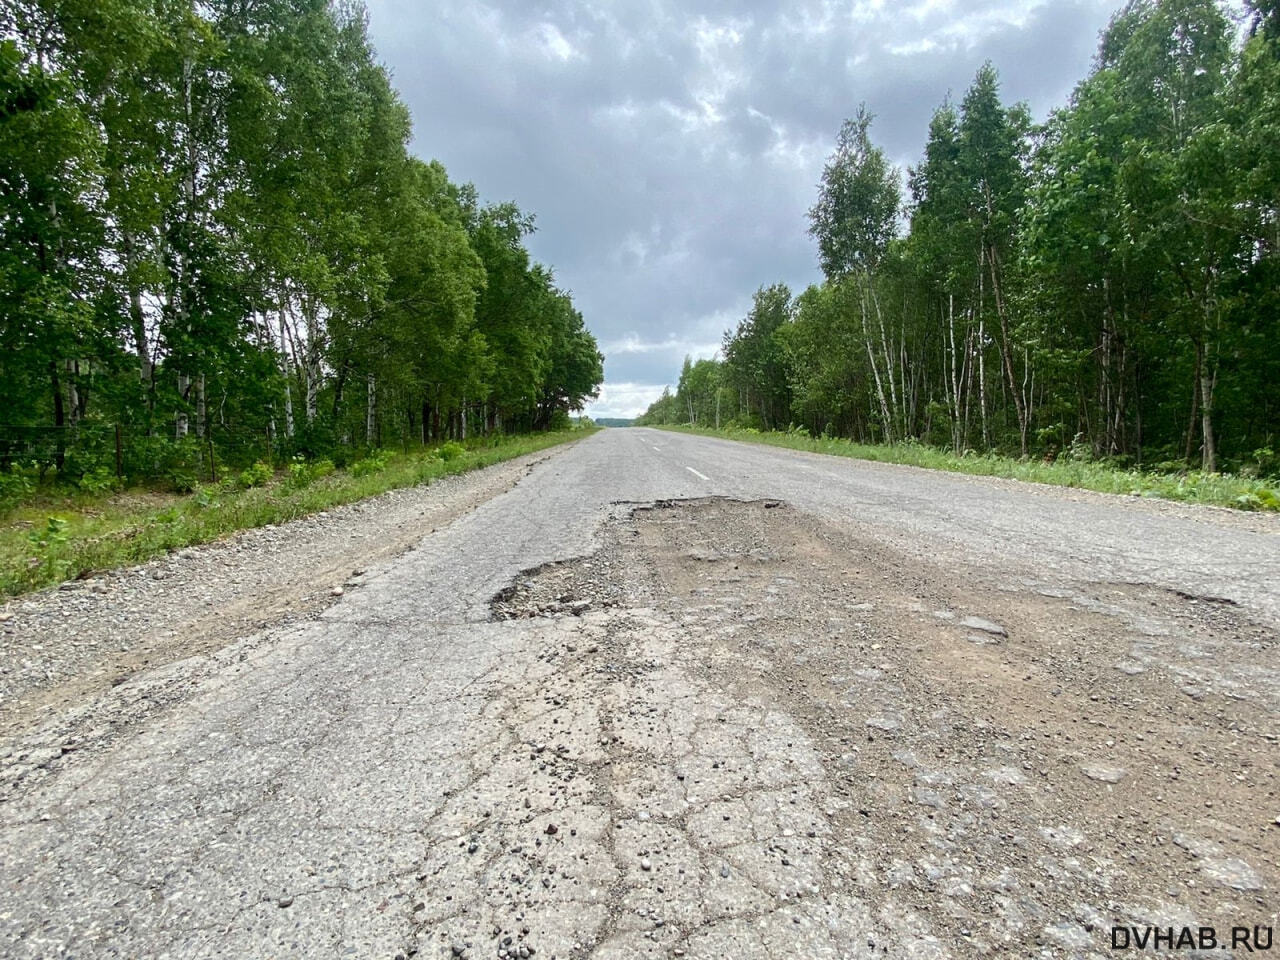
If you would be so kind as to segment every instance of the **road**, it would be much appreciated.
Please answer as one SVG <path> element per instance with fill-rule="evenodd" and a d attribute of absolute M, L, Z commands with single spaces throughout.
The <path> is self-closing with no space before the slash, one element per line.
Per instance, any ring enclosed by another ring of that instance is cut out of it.
<path fill-rule="evenodd" d="M 1275 925 L 1280 881 L 1280 519 L 873 464 L 638 428 L 604 431 L 552 455 L 512 486 L 362 576 L 323 612 L 187 658 L 147 667 L 89 703 L 68 702 L 39 722 L 49 730 L 85 729 L 0 804 L 0 955 L 11 957 L 854 957 L 1108 957 L 1113 927 Z M 95 739 L 94 716 L 129 692 L 157 702 L 134 722 Z"/>

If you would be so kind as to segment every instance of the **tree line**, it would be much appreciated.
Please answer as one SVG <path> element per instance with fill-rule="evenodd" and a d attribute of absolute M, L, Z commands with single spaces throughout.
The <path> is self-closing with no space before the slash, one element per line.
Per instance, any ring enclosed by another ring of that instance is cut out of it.
<path fill-rule="evenodd" d="M 1242 26 L 1215 0 L 1133 0 L 1111 18 L 1090 71 L 1065 106 L 1037 125 L 1024 105 L 1002 103 L 995 67 L 986 63 L 958 104 L 945 100 L 932 116 L 923 158 L 903 176 L 871 138 L 872 118 L 864 108 L 842 126 L 808 218 L 825 280 L 795 296 L 781 283 L 758 289 L 748 315 L 724 337 L 721 359 L 686 362 L 675 394 L 666 392 L 642 418 L 648 423 L 746 423 L 769 429 L 794 427 L 871 442 L 919 441 L 952 448 L 1052 457 L 1065 450 L 1126 464 L 1280 471 L 1274 449 L 1280 415 L 1280 1 L 1252 0 Z"/>
<path fill-rule="evenodd" d="M 523 246 L 534 219 L 511 203 L 483 204 L 472 186 L 452 183 L 442 165 L 409 154 L 410 116 L 369 45 L 365 9 L 350 0 L 11 0 L 0 17 L 0 422 L 65 426 L 105 420 L 176 442 L 225 429 L 296 451 L 412 438 L 427 442 L 481 432 L 542 429 L 562 422 L 599 390 L 603 360 L 570 296 Z"/>

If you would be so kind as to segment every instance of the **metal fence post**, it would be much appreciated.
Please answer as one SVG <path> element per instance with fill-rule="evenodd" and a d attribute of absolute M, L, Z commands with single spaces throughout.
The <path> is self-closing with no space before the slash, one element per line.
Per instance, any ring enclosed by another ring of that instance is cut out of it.
<path fill-rule="evenodd" d="M 114 427 L 115 452 L 116 472 L 117 479 L 123 479 L 122 458 L 122 438 L 120 425 L 117 422 Z"/>

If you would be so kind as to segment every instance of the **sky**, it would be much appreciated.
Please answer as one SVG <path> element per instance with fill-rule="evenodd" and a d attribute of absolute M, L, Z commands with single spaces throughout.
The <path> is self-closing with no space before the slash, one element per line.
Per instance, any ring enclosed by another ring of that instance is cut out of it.
<path fill-rule="evenodd" d="M 806 218 L 841 122 L 864 102 L 875 116 L 871 135 L 903 169 L 921 156 L 931 112 L 949 95 L 958 102 L 984 60 L 998 67 L 1005 102 L 1026 101 L 1037 119 L 1064 102 L 1088 70 L 1099 36 L 1120 0 L 755 0 L 496 0 L 368 0 L 371 39 L 414 117 L 414 153 L 443 162 L 456 182 L 472 182 L 488 202 L 513 201 L 536 218 L 537 232 L 526 241 L 533 257 L 553 268 L 559 286 L 569 291 L 605 355 L 605 385 L 587 411 L 592 416 L 634 417 L 677 378 L 684 356 L 711 357 L 761 286 L 784 281 L 796 292 L 821 278 Z"/>

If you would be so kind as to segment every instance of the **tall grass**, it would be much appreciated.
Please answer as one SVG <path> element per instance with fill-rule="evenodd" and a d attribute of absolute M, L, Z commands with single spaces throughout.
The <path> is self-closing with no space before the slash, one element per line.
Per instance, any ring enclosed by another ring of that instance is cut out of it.
<path fill-rule="evenodd" d="M 453 444 L 406 453 L 381 452 L 355 464 L 349 470 L 318 469 L 301 463 L 279 473 L 261 464 L 216 486 L 200 487 L 188 494 L 164 493 L 142 488 L 115 493 L 92 494 L 55 488 L 41 489 L 0 517 L 0 596 L 14 596 L 62 581 L 121 566 L 143 562 L 181 547 L 212 541 L 231 532 L 283 522 L 400 488 L 423 484 L 584 437 L 588 431 L 576 430 L 505 438 L 466 445 Z"/>
<path fill-rule="evenodd" d="M 1050 463 L 1032 459 L 1018 459 L 992 454 L 961 455 L 916 443 L 888 445 L 867 445 L 841 439 L 815 438 L 803 432 L 764 432 L 748 428 L 717 429 L 669 425 L 666 429 L 832 455 L 985 476 L 991 476 L 1112 493 L 1215 505 L 1245 510 L 1280 511 L 1280 487 L 1271 481 L 1228 474 L 1182 473 L 1161 473 L 1120 469 L 1100 462 L 1062 458 Z"/>

